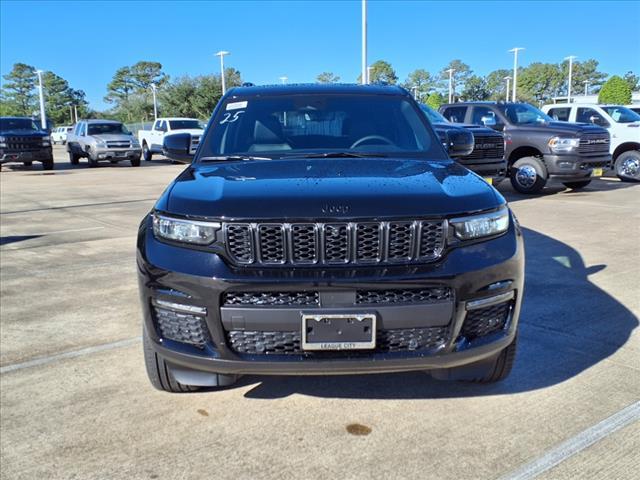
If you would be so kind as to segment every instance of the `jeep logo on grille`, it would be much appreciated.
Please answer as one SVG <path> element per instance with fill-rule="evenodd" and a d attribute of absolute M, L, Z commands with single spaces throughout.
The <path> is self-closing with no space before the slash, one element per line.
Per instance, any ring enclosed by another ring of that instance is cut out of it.
<path fill-rule="evenodd" d="M 351 208 L 347 205 L 331 204 L 326 204 L 322 206 L 322 213 L 339 214 L 345 214 L 349 212 Z"/>

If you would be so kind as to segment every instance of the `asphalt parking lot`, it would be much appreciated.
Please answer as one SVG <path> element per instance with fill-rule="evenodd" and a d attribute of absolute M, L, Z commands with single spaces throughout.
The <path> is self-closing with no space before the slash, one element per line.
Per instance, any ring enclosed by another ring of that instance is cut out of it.
<path fill-rule="evenodd" d="M 436 478 L 440 479 L 523 478 L 540 471 L 539 478 L 635 478 L 640 464 L 640 422 L 636 421 L 640 394 L 640 336 L 637 328 L 640 315 L 640 186 L 609 179 L 596 180 L 582 193 L 552 187 L 544 196 L 524 197 L 514 193 L 506 183 L 498 188 L 507 197 L 525 230 L 527 270 L 518 357 L 510 378 L 491 386 L 438 382 L 421 373 L 332 377 L 243 377 L 233 389 L 175 396 L 155 391 L 146 380 L 140 339 L 141 327 L 135 270 L 135 239 L 138 223 L 170 180 L 185 167 L 160 160 L 133 169 L 126 163 L 89 169 L 85 163 L 71 169 L 62 147 L 56 147 L 56 170 L 44 173 L 40 167 L 5 166 L 1 175 L 1 322 L 0 375 L 1 409 L 0 467 L 4 479 L 63 478 Z"/>

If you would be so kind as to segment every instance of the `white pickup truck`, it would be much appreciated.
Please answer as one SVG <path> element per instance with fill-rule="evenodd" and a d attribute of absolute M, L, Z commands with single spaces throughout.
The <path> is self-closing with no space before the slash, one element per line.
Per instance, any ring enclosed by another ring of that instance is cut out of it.
<path fill-rule="evenodd" d="M 165 136 L 178 133 L 189 133 L 191 136 L 191 154 L 194 154 L 198 146 L 204 130 L 204 125 L 200 120 L 189 118 L 159 118 L 154 121 L 151 130 L 140 130 L 138 133 L 138 138 L 142 148 L 144 161 L 148 161 L 152 159 L 153 154 L 162 153 L 163 147 L 163 143 Z"/>
<path fill-rule="evenodd" d="M 614 163 L 613 167 L 617 176 L 624 181 L 640 181 L 640 115 L 624 106 L 618 105 L 605 105 L 573 103 L 571 104 L 556 104 L 543 106 L 542 110 L 555 120 L 582 123 L 592 123 L 606 128 L 610 134 L 610 151 Z"/>

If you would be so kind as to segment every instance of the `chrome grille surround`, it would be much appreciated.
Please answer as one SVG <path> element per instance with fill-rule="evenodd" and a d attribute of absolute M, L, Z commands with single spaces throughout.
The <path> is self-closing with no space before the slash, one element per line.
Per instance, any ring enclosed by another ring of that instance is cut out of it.
<path fill-rule="evenodd" d="M 428 262 L 437 260 L 443 252 L 447 235 L 447 220 L 430 220 L 329 222 L 325 223 L 306 222 L 292 223 L 266 222 L 226 222 L 223 229 L 226 252 L 232 263 L 243 265 L 333 265 L 350 264 L 367 265 Z"/>

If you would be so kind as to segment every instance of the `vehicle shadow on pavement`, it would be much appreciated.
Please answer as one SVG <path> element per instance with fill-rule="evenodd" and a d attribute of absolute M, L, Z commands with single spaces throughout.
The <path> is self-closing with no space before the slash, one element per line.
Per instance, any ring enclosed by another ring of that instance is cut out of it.
<path fill-rule="evenodd" d="M 330 376 L 264 377 L 247 376 L 240 380 L 239 385 L 257 384 L 244 395 L 248 398 L 282 398 L 294 393 L 329 398 L 387 399 L 411 399 L 479 396 L 518 393 L 549 387 L 568 380 L 613 354 L 627 342 L 631 333 L 638 325 L 638 319 L 621 303 L 589 280 L 589 276 L 606 269 L 606 265 L 585 266 L 579 252 L 568 245 L 530 229 L 524 229 L 526 260 L 525 292 L 520 320 L 519 346 L 514 368 L 510 376 L 502 382 L 488 385 L 437 381 L 424 372 L 369 375 Z"/>

